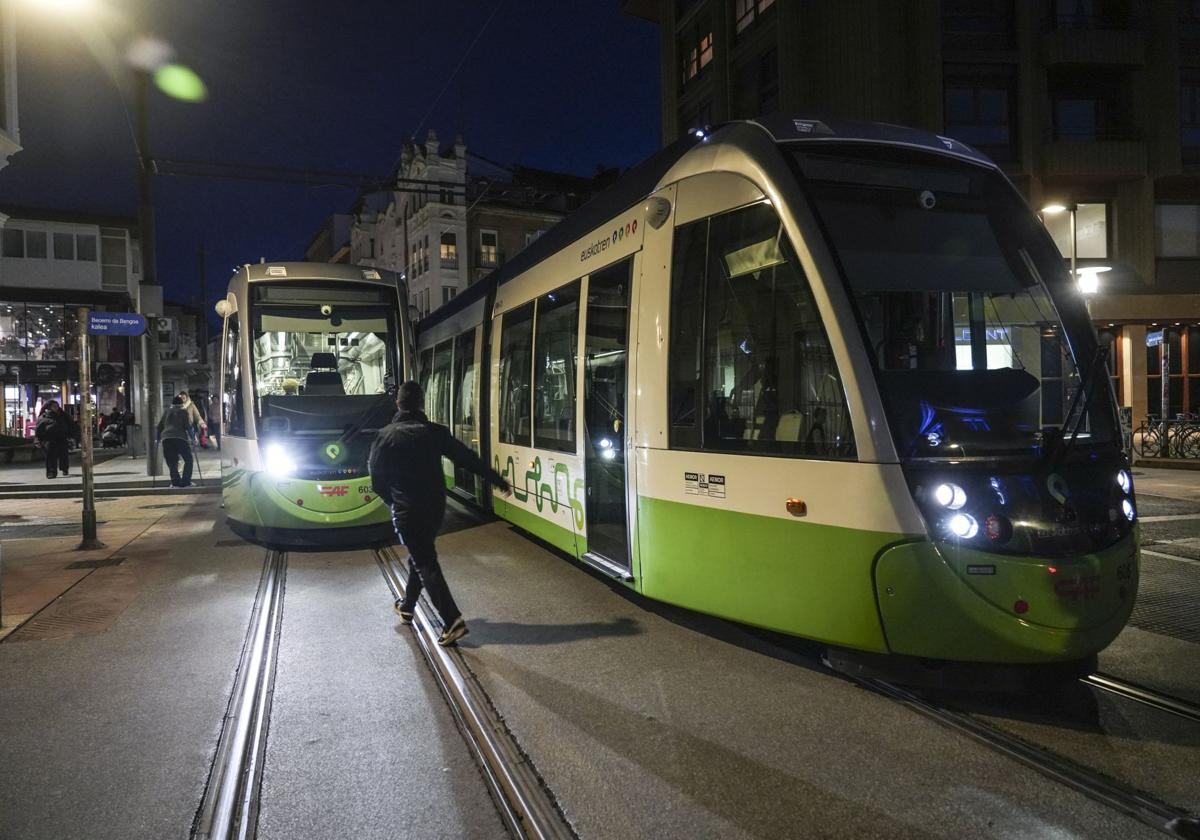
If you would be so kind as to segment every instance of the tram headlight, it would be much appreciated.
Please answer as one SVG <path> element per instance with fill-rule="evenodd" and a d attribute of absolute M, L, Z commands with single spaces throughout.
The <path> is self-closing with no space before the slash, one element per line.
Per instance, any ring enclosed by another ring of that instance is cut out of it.
<path fill-rule="evenodd" d="M 1123 470 L 1118 471 L 1116 478 L 1117 483 L 1123 493 L 1127 494 L 1130 493 L 1132 485 L 1131 476 L 1127 470 L 1121 469 Z"/>
<path fill-rule="evenodd" d="M 283 478 L 291 476 L 297 470 L 295 461 L 285 447 L 279 444 L 271 444 L 266 447 L 265 454 L 265 466 L 267 473 L 276 478 Z"/>
<path fill-rule="evenodd" d="M 967 499 L 965 491 L 960 486 L 950 483 L 944 483 L 937 486 L 934 491 L 934 497 L 938 504 L 950 510 L 960 510 L 966 503 Z"/>
<path fill-rule="evenodd" d="M 1122 500 L 1121 504 L 1121 508 L 1127 520 L 1131 522 L 1134 520 L 1136 515 L 1134 507 L 1131 501 L 1127 498 Z"/>
<path fill-rule="evenodd" d="M 976 520 L 968 514 L 958 513 L 949 520 L 948 527 L 949 531 L 955 536 L 961 539 L 970 539 L 976 536 L 979 530 L 979 526 Z"/>

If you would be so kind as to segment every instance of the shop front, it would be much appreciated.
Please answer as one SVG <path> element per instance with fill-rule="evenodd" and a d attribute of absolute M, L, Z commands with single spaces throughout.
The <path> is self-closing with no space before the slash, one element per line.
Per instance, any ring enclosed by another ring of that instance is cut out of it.
<path fill-rule="evenodd" d="M 42 409 L 48 401 L 54 400 L 65 406 L 69 414 L 77 418 L 79 413 L 79 372 L 76 311 L 81 304 L 69 304 L 0 300 L 0 384 L 3 388 L 0 403 L 0 434 L 31 438 Z M 124 338 L 95 338 L 92 394 L 100 414 L 130 407 L 126 395 L 128 387 L 129 341 Z"/>

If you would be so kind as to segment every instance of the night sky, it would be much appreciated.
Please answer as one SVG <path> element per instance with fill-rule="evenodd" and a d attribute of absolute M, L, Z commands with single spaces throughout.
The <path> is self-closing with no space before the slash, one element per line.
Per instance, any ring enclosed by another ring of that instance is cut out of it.
<path fill-rule="evenodd" d="M 18 104 L 22 146 L 0 175 L 0 203 L 117 215 L 136 216 L 135 144 L 121 97 L 133 108 L 126 72 L 103 53 L 124 47 L 136 33 L 152 33 L 172 43 L 178 60 L 196 70 L 208 85 L 209 99 L 200 105 L 177 102 L 156 91 L 151 102 L 151 153 L 155 156 L 386 174 L 495 5 L 495 0 L 355 0 L 345 3 L 269 0 L 91 0 L 98 8 L 69 22 L 18 0 Z M 433 127 L 444 143 L 462 130 L 469 150 L 503 162 L 592 175 L 598 165 L 629 167 L 653 152 L 660 143 L 658 40 L 655 26 L 619 13 L 619 0 L 505 0 L 419 133 Z M 208 250 L 209 300 L 217 300 L 234 266 L 266 259 L 297 259 L 327 213 L 347 211 L 355 195 L 346 189 L 161 177 L 156 180 L 159 278 L 170 301 L 198 300 L 199 249 Z"/>

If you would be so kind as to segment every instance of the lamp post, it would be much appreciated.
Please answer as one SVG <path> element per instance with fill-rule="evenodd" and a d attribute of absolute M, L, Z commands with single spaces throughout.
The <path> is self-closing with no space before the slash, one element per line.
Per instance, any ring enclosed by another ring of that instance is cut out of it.
<path fill-rule="evenodd" d="M 173 63 L 174 50 L 166 42 L 146 37 L 135 37 L 126 47 L 125 60 L 133 75 L 136 119 L 134 140 L 138 157 L 139 235 L 142 262 L 142 275 L 139 285 L 138 310 L 148 317 L 149 328 L 141 341 L 143 364 L 143 403 L 141 420 L 145 427 L 147 475 L 156 476 L 161 470 L 153 448 L 154 427 L 162 395 L 160 360 L 158 354 L 157 331 L 153 316 L 161 315 L 161 295 L 156 273 L 154 208 L 152 187 L 153 163 L 149 153 L 148 104 L 151 80 L 162 91 L 173 98 L 191 102 L 202 102 L 208 94 L 203 81 L 187 67 Z M 92 19 L 93 0 L 26 0 L 25 4 L 73 22 Z M 95 56 L 115 79 L 118 68 L 111 66 L 110 56 L 118 51 L 101 49 Z"/>

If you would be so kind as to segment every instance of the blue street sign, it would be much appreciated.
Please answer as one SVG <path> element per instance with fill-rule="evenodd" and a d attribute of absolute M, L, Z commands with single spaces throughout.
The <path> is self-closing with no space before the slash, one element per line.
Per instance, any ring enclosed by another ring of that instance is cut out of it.
<path fill-rule="evenodd" d="M 1164 335 L 1162 330 L 1146 333 L 1146 347 L 1154 347 L 1162 344 Z"/>
<path fill-rule="evenodd" d="M 106 312 L 89 312 L 87 333 L 91 335 L 132 336 L 139 336 L 146 332 L 147 328 L 146 318 L 142 314 L 132 313 Z"/>

